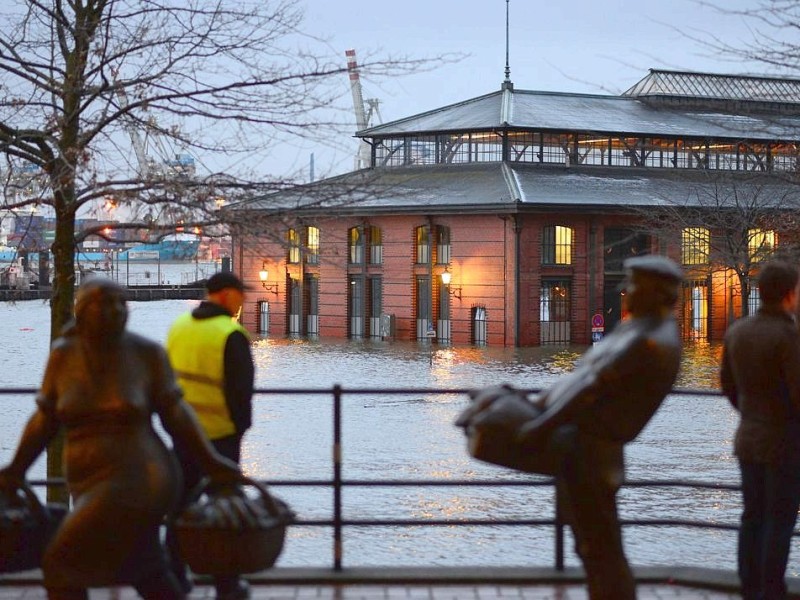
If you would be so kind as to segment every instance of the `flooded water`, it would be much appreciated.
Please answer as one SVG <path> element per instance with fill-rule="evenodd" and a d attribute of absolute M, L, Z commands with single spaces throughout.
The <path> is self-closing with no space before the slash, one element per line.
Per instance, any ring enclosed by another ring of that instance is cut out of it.
<path fill-rule="evenodd" d="M 438 348 L 407 342 L 368 342 L 257 339 L 253 344 L 258 388 L 323 388 L 339 383 L 348 388 L 423 388 L 456 389 L 506 383 L 528 388 L 544 387 L 572 367 L 584 348 L 481 349 L 468 347 Z M 469 402 L 464 394 L 401 395 L 377 394 L 344 396 L 343 405 L 343 474 L 346 479 L 519 479 L 535 478 L 476 462 L 466 454 L 463 434 L 451 424 Z M 552 565 L 554 538 L 550 528 L 532 527 L 439 527 L 344 529 L 344 565 Z M 731 438 L 738 419 L 723 397 L 695 395 L 671 395 L 642 434 L 626 451 L 629 479 L 678 479 L 738 483 L 738 467 L 731 454 Z M 267 394 L 256 399 L 254 428 L 245 437 L 243 468 L 252 477 L 278 480 L 331 478 L 332 405 L 329 396 Z M 344 490 L 345 519 L 553 518 L 551 488 L 357 487 Z M 686 528 L 633 527 L 625 529 L 625 543 L 631 562 L 637 565 L 678 564 L 735 569 L 735 534 Z M 0 305 L 0 332 L 6 351 L 0 376 L 0 387 L 36 386 L 40 380 L 48 346 L 49 313 L 46 303 L 39 301 Z M 681 518 L 736 523 L 740 512 L 739 494 L 671 488 L 628 488 L 619 494 L 622 518 Z M 279 564 L 286 566 L 327 566 L 331 564 L 331 531 L 325 528 L 294 527 Z M 162 342 L 173 319 L 196 303 L 189 301 L 131 303 L 130 328 Z M 718 345 L 687 347 L 678 388 L 717 388 Z M 32 405 L 32 397 L 0 397 L 0 464 L 8 461 Z M 331 518 L 332 492 L 326 488 L 275 487 L 305 520 Z M 789 570 L 797 575 L 800 556 L 796 548 Z M 568 541 L 567 565 L 579 565 Z M 44 476 L 43 461 L 39 461 L 29 475 Z"/>

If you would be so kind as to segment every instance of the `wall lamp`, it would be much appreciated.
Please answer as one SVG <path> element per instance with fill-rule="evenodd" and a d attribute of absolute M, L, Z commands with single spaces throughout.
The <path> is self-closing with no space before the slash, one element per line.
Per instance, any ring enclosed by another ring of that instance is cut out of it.
<path fill-rule="evenodd" d="M 449 294 L 460 300 L 462 292 L 462 286 L 450 286 L 452 275 L 449 271 L 449 266 L 444 269 L 446 270 L 441 273 L 441 281 L 445 286 Z"/>
<path fill-rule="evenodd" d="M 276 295 L 278 295 L 278 282 L 268 283 L 268 279 L 269 273 L 266 267 L 266 261 L 262 265 L 262 269 L 259 273 L 259 278 L 261 282 L 262 286 L 266 291 L 271 292 Z"/>

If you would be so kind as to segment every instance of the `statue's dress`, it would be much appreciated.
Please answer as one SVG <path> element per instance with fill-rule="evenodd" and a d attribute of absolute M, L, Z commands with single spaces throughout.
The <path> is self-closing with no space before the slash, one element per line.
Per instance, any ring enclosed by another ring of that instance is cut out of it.
<path fill-rule="evenodd" d="M 90 347 L 76 335 L 60 338 L 54 343 L 37 403 L 42 410 L 62 424 L 65 432 L 64 471 L 74 505 L 46 552 L 43 567 L 46 587 L 78 588 L 140 582 L 163 567 L 164 555 L 159 539 L 159 527 L 176 502 L 180 477 L 174 458 L 152 426 L 152 416 L 166 410 L 181 397 L 162 347 L 154 342 L 126 331 L 118 338 L 99 347 Z"/>

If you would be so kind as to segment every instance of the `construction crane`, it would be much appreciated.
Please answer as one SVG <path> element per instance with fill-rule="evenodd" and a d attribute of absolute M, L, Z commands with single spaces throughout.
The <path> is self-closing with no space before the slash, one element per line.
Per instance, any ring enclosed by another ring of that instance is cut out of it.
<path fill-rule="evenodd" d="M 345 52 L 347 60 L 347 67 L 350 81 L 356 120 L 356 132 L 365 129 L 374 125 L 375 120 L 380 124 L 379 99 L 368 99 L 365 104 L 363 97 L 355 50 L 350 49 Z M 362 139 L 359 144 L 355 159 L 355 170 L 370 167 L 370 145 Z"/>
<path fill-rule="evenodd" d="M 140 134 L 136 120 L 127 117 L 124 121 L 124 125 L 130 137 L 138 164 L 138 174 L 143 179 L 153 176 L 193 177 L 195 173 L 194 159 L 189 154 L 174 154 L 172 159 L 163 158 L 170 155 L 163 143 L 158 136 L 149 136 L 145 138 Z M 119 86 L 116 91 L 121 107 L 126 108 L 129 104 L 124 86 Z M 148 141 L 152 141 L 157 147 L 162 160 L 157 161 L 148 155 Z"/>

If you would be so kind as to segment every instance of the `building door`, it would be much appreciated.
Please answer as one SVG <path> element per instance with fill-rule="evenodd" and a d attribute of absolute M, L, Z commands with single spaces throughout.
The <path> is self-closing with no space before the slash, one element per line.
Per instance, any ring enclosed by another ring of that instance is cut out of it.
<path fill-rule="evenodd" d="M 316 275 L 306 275 L 305 283 L 306 291 L 306 300 L 305 305 L 307 306 L 306 325 L 306 334 L 309 336 L 319 336 L 319 277 Z"/>
<path fill-rule="evenodd" d="M 302 336 L 302 291 L 299 279 L 293 278 L 289 280 L 288 327 L 288 335 L 293 336 Z"/>
<path fill-rule="evenodd" d="M 485 346 L 487 343 L 487 320 L 486 309 L 482 306 L 477 306 L 472 309 L 472 343 L 479 346 Z"/>
<path fill-rule="evenodd" d="M 432 311 L 431 292 L 430 277 L 426 276 L 418 276 L 416 279 L 416 340 L 430 339 L 429 330 L 433 331 L 432 318 Z"/>
<path fill-rule="evenodd" d="M 369 309 L 368 315 L 369 337 L 379 339 L 382 337 L 381 322 L 381 317 L 383 308 L 382 303 L 382 277 L 376 276 L 368 278 L 368 300 L 367 304 Z"/>
<path fill-rule="evenodd" d="M 622 319 L 623 313 L 623 300 L 624 296 L 621 288 L 624 276 L 608 276 L 604 279 L 603 298 L 603 305 L 604 325 L 606 333 L 610 332 L 617 323 Z"/>
<path fill-rule="evenodd" d="M 348 288 L 349 292 L 348 306 L 349 318 L 349 337 L 355 339 L 360 339 L 364 337 L 365 330 L 364 297 L 364 278 L 361 276 L 351 276 L 349 279 L 349 284 Z"/>
<path fill-rule="evenodd" d="M 451 341 L 450 299 L 450 297 L 447 286 L 440 282 L 439 289 L 437 331 L 437 338 L 440 343 L 447 343 Z"/>
<path fill-rule="evenodd" d="M 265 334 L 265 335 L 269 333 L 269 311 L 270 309 L 268 301 L 259 301 L 257 305 L 258 309 L 258 333 L 261 334 Z"/>
<path fill-rule="evenodd" d="M 692 280 L 684 283 L 683 288 L 683 335 L 686 340 L 708 340 L 709 299 L 709 286 L 707 280 Z"/>
<path fill-rule="evenodd" d="M 540 301 L 540 324 L 541 328 L 540 341 L 541 345 L 552 344 L 568 344 L 571 340 L 571 324 L 570 320 L 571 310 L 571 281 L 563 279 L 544 279 L 542 283 Z"/>

